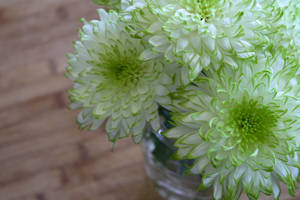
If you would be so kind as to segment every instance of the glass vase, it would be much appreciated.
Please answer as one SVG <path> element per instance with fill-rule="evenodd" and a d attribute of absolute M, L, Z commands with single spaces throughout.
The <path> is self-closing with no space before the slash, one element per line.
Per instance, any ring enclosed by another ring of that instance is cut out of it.
<path fill-rule="evenodd" d="M 161 109 L 160 112 L 161 120 L 161 124 L 162 130 L 156 134 L 149 129 L 146 134 L 142 144 L 142 148 L 144 153 L 146 169 L 147 174 L 154 184 L 156 190 L 159 194 L 162 197 L 166 200 L 212 200 L 212 189 L 210 188 L 199 191 L 198 189 L 201 182 L 201 175 L 189 175 L 186 173 L 188 168 L 193 164 L 194 160 L 176 160 L 172 158 L 177 149 L 173 146 L 174 141 L 166 138 L 161 135 L 160 132 L 172 127 L 170 123 L 170 118 L 169 113 L 166 109 Z"/>

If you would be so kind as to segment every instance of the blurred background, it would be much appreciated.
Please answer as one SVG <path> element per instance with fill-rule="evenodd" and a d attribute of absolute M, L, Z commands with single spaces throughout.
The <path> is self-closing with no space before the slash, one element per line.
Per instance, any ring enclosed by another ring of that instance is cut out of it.
<path fill-rule="evenodd" d="M 78 131 L 75 119 L 78 111 L 70 111 L 66 109 L 68 102 L 66 92 L 72 86 L 72 82 L 66 79 L 63 75 L 67 62 L 65 54 L 72 51 L 72 41 L 78 39 L 77 31 L 81 24 L 78 20 L 83 17 L 90 20 L 97 17 L 97 5 L 93 4 L 91 0 L 0 0 L 0 145 L 0 200 L 154 200 L 159 199 L 145 173 L 144 168 L 143 156 L 139 145 L 133 145 L 130 138 L 117 142 L 114 152 L 111 152 L 111 145 L 104 132 L 100 130 L 96 132 Z"/>
<path fill-rule="evenodd" d="M 78 131 L 75 119 L 78 111 L 70 111 L 66 109 L 68 102 L 65 90 L 72 87 L 72 82 L 66 79 L 63 75 L 67 62 L 65 54 L 72 51 L 72 41 L 78 39 L 77 31 L 81 24 L 78 20 L 83 17 L 89 20 L 97 17 L 97 6 L 90 0 L 0 0 L 0 145 L 0 200 L 160 200 L 145 174 L 143 157 L 140 145 L 134 145 L 130 139 L 124 139 L 116 143 L 115 151 L 111 153 L 111 145 L 102 129 L 96 132 Z M 285 189 L 282 195 L 282 199 L 300 199 L 299 189 L 296 198 L 289 197 Z"/>

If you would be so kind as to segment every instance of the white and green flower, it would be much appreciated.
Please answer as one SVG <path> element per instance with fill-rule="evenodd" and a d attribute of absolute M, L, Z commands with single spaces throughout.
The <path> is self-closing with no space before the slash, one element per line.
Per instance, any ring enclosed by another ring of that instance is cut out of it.
<path fill-rule="evenodd" d="M 178 139 L 174 145 L 178 147 L 177 158 L 182 159 L 195 159 L 195 165 L 190 169 L 192 173 L 203 175 L 203 187 L 214 186 L 214 198 L 218 200 L 223 198 L 227 200 L 239 199 L 243 189 L 250 199 L 258 199 L 260 192 L 270 195 L 279 200 L 280 191 L 279 180 L 286 184 L 291 195 L 294 195 L 296 180 L 300 181 L 300 77 L 299 65 L 295 59 L 289 57 L 284 59 L 280 56 L 273 58 L 267 58 L 259 56 L 258 62 L 254 64 L 247 62 L 239 62 L 237 71 L 224 65 L 217 69 L 211 68 L 194 81 L 197 86 L 189 86 L 178 94 L 180 112 L 174 113 L 172 118 L 176 123 L 176 127 L 166 132 L 165 136 Z"/>
<path fill-rule="evenodd" d="M 217 66 L 222 63 L 234 68 L 238 67 L 236 62 L 238 59 L 255 61 L 257 49 L 265 48 L 269 48 L 271 36 L 276 33 L 276 26 L 278 21 L 282 15 L 282 11 L 275 1 L 271 0 L 263 1 L 245 0 L 247 1 L 223 0 L 144 0 L 148 5 L 132 12 L 134 23 L 139 25 L 149 37 L 149 41 L 153 47 L 151 51 L 165 54 L 166 59 L 180 63 L 184 66 L 189 66 L 189 77 L 192 81 L 203 69 L 207 69 L 211 63 Z M 144 54 L 145 59 L 152 56 L 148 49 Z"/>
<path fill-rule="evenodd" d="M 149 122 L 154 130 L 159 130 L 158 105 L 168 106 L 172 103 L 168 93 L 176 89 L 177 82 L 172 77 L 175 72 L 177 67 L 166 63 L 162 57 L 158 57 L 147 61 L 143 61 L 139 59 L 140 54 L 145 50 L 146 46 L 143 40 L 133 38 L 126 31 L 125 26 L 120 20 L 120 15 L 113 11 L 108 13 L 100 8 L 99 13 L 101 20 L 84 21 L 84 25 L 80 33 L 80 40 L 74 43 L 75 54 L 68 54 L 69 60 L 69 65 L 67 69 L 66 76 L 70 79 L 75 82 L 73 89 L 69 90 L 69 97 L 72 102 L 69 108 L 83 108 L 77 120 L 81 128 L 88 128 L 92 130 L 96 129 L 108 118 L 106 125 L 106 130 L 111 141 L 131 135 L 136 143 L 142 139 L 145 126 Z"/>

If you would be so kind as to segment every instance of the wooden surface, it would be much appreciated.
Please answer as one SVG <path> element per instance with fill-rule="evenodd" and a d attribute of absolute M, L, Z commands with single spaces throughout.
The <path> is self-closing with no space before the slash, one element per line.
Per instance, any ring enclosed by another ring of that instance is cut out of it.
<path fill-rule="evenodd" d="M 89 0 L 0 0 L 0 145 L 0 200 L 160 200 L 145 174 L 142 154 L 139 146 L 134 144 L 128 139 L 118 142 L 114 152 L 110 152 L 110 145 L 104 132 L 100 130 L 96 132 L 79 132 L 74 121 L 78 111 L 69 111 L 65 108 L 68 103 L 65 92 L 73 84 L 62 76 L 66 65 L 65 54 L 72 50 L 72 41 L 77 39 L 77 30 L 80 25 L 78 19 L 82 17 L 92 19 L 97 17 L 96 6 Z M 283 199 L 297 199 L 289 198 L 284 192 Z"/>
<path fill-rule="evenodd" d="M 97 18 L 96 6 L 89 0 L 0 0 L 0 151 L 0 200 L 132 200 L 146 200 L 159 199 L 153 189 L 145 174 L 142 154 L 139 146 L 134 144 L 129 140 L 122 140 L 116 144 L 115 152 L 110 151 L 111 145 L 103 131 L 92 132 L 78 131 L 75 122 L 77 111 L 69 111 L 65 108 L 68 103 L 65 91 L 73 84 L 62 76 L 66 65 L 65 53 L 72 51 L 72 41 L 77 39 L 77 30 L 80 25 L 79 18 L 83 17 L 88 19 Z"/>

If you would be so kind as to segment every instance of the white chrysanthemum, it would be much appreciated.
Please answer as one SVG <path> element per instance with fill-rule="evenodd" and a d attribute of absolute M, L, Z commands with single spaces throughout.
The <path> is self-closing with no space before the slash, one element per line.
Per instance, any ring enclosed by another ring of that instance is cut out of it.
<path fill-rule="evenodd" d="M 255 60 L 257 48 L 266 48 L 269 44 L 270 40 L 269 36 L 276 32 L 275 25 L 281 16 L 281 10 L 274 0 L 261 1 L 247 0 L 248 1 L 220 0 L 145 0 L 147 4 L 143 9 L 137 9 L 132 14 L 136 24 L 140 25 L 146 34 L 150 37 L 149 41 L 153 46 L 153 52 L 165 53 L 166 60 L 175 61 L 185 65 L 189 66 L 189 75 L 190 79 L 194 79 L 200 73 L 203 68 L 207 68 L 212 63 L 216 65 L 224 63 L 234 68 L 237 67 L 236 59 L 240 59 Z M 142 55 L 145 59 L 153 57 L 153 53 L 148 50 Z"/>
<path fill-rule="evenodd" d="M 101 20 L 93 20 L 89 22 L 84 21 L 84 25 L 80 34 L 80 40 L 74 43 L 75 54 L 69 54 L 69 66 L 65 75 L 70 79 L 75 82 L 75 86 L 69 92 L 69 97 L 72 102 L 70 108 L 84 108 L 77 118 L 81 128 L 87 127 L 93 130 L 99 127 L 106 118 L 109 118 L 106 125 L 106 130 L 111 141 L 125 137 L 131 134 L 135 142 L 139 142 L 142 138 L 144 129 L 147 122 L 151 124 L 153 129 L 159 130 L 158 104 L 168 106 L 171 101 L 168 95 L 170 91 L 176 89 L 176 84 L 173 80 L 172 75 L 176 66 L 167 65 L 162 57 L 153 59 L 148 61 L 143 61 L 139 59 L 140 54 L 145 50 L 145 45 L 142 40 L 133 38 L 125 31 L 125 25 L 121 22 L 118 14 L 113 11 L 106 13 L 103 9 L 99 9 L 99 13 Z"/>
<path fill-rule="evenodd" d="M 203 177 L 203 186 L 214 186 L 214 198 L 218 200 L 223 198 L 227 200 L 238 199 L 244 189 L 250 199 L 258 199 L 260 192 L 274 196 L 275 199 L 279 199 L 280 191 L 279 180 L 286 184 L 292 196 L 294 193 L 296 180 L 300 181 L 299 171 L 300 165 L 300 74 L 299 64 L 295 60 L 289 58 L 284 60 L 279 56 L 275 59 L 260 58 L 257 64 L 246 63 L 240 62 L 238 70 L 222 66 L 217 71 L 212 68 L 196 80 L 196 86 L 191 86 L 181 93 L 177 94 L 180 99 L 186 99 L 179 104 L 181 112 L 174 114 L 172 118 L 178 126 L 166 132 L 165 136 L 178 139 L 175 144 L 178 148 L 177 155 L 179 159 L 195 159 L 195 163 L 191 170 L 192 173 L 201 173 Z"/>

